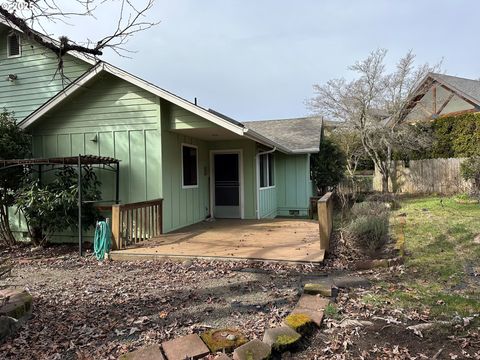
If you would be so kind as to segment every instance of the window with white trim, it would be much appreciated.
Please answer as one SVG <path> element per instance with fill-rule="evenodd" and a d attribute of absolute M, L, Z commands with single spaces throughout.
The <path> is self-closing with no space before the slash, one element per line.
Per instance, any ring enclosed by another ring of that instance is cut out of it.
<path fill-rule="evenodd" d="M 21 49 L 20 36 L 15 33 L 11 33 L 7 35 L 7 57 L 17 57 L 21 56 Z"/>
<path fill-rule="evenodd" d="M 198 148 L 192 145 L 188 145 L 182 144 L 182 185 L 184 188 L 197 187 L 198 185 Z"/>
<path fill-rule="evenodd" d="M 260 171 L 260 188 L 264 188 L 271 187 L 275 186 L 274 176 L 274 156 L 272 152 L 268 154 L 263 154 L 259 156 L 260 164 L 259 163 Z"/>

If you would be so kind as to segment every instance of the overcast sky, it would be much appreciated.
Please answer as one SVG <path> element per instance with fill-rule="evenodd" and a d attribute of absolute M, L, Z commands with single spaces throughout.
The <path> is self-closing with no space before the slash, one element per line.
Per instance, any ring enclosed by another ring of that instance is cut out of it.
<path fill-rule="evenodd" d="M 443 59 L 443 68 L 448 74 L 476 78 L 480 77 L 480 48 L 476 46 L 479 30 L 480 1 L 444 0 L 296 0 L 158 0 L 148 16 L 161 22 L 158 26 L 135 36 L 128 44 L 128 48 L 136 51 L 129 60 L 108 52 L 103 59 L 191 101 L 197 96 L 200 106 L 214 109 L 238 120 L 253 120 L 298 117 L 310 115 L 304 101 L 312 96 L 312 85 L 334 78 L 352 76 L 346 68 L 356 61 L 364 58 L 373 50 L 381 47 L 389 50 L 387 60 L 390 67 L 411 48 L 416 54 L 418 62 L 435 63 Z M 67 34 L 73 39 L 81 41 L 88 37 L 95 40 L 109 32 L 116 24 L 115 8 L 110 5 L 97 12 L 97 20 L 72 19 L 73 27 L 58 24 L 49 26 L 48 30 L 57 35 Z M 133 1 L 141 5 L 143 0 Z"/>

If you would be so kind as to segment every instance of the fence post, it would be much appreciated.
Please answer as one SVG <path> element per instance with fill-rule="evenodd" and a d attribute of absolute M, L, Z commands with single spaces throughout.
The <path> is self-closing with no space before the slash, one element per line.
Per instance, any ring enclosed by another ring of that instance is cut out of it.
<path fill-rule="evenodd" d="M 120 217 L 121 211 L 121 205 L 115 204 L 116 205 L 112 205 L 112 219 L 111 223 L 112 239 L 112 249 L 115 250 L 119 250 L 122 248 L 121 233 L 121 221 Z"/>
<path fill-rule="evenodd" d="M 333 212 L 332 194 L 330 191 L 318 200 L 317 204 L 319 225 L 320 249 L 328 253 L 329 249 L 330 236 L 332 231 L 333 225 L 333 217 L 332 210 Z"/>

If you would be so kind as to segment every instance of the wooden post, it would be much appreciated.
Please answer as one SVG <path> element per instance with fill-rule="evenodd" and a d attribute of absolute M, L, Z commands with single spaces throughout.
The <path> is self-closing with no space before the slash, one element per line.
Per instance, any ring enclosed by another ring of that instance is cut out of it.
<path fill-rule="evenodd" d="M 111 222 L 112 240 L 112 249 L 115 250 L 119 250 L 122 248 L 121 233 L 121 221 L 120 217 L 121 211 L 121 205 L 112 205 L 112 218 Z"/>
<path fill-rule="evenodd" d="M 332 231 L 333 225 L 333 209 L 332 194 L 330 191 L 317 201 L 317 206 L 319 225 L 320 249 L 328 253 L 329 249 L 330 236 Z"/>

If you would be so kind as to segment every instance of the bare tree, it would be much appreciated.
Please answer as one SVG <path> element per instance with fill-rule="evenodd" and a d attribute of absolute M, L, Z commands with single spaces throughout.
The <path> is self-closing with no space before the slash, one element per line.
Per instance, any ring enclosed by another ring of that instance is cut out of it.
<path fill-rule="evenodd" d="M 358 165 L 362 158 L 365 158 L 366 154 L 360 137 L 359 132 L 349 127 L 340 126 L 336 128 L 331 132 L 330 137 L 334 142 L 338 144 L 344 153 L 346 157 L 347 163 L 346 167 L 347 173 L 349 177 L 353 177 L 357 169 Z"/>
<path fill-rule="evenodd" d="M 3 0 L 0 9 L 0 16 L 12 27 L 22 32 L 29 39 L 39 44 L 55 53 L 59 60 L 59 68 L 63 67 L 62 57 L 71 50 L 96 57 L 102 55 L 105 49 L 111 49 L 120 55 L 129 52 L 124 45 L 134 34 L 147 29 L 158 23 L 146 20 L 146 14 L 153 6 L 156 0 L 145 0 L 144 5 L 140 7 L 135 6 L 132 0 L 70 0 L 61 3 L 54 0 Z M 61 22 L 71 24 L 77 17 L 95 17 L 96 10 L 102 5 L 108 5 L 112 7 L 112 12 L 117 14 L 116 26 L 111 33 L 96 40 L 88 40 L 82 45 L 65 36 L 58 37 L 58 41 L 53 41 L 46 35 L 45 26 L 47 22 Z"/>
<path fill-rule="evenodd" d="M 393 72 L 387 74 L 385 64 L 385 57 L 388 52 L 384 49 L 375 50 L 365 59 L 348 68 L 357 74 L 357 78 L 351 81 L 343 79 L 333 79 L 322 85 L 314 85 L 315 96 L 309 103 L 310 108 L 315 112 L 345 123 L 345 127 L 350 129 L 358 134 L 365 152 L 379 170 L 382 176 L 382 191 L 388 191 L 388 182 L 392 165 L 392 151 L 397 147 L 413 150 L 428 146 L 431 142 L 425 134 L 416 134 L 415 129 L 408 125 L 402 123 L 406 109 L 406 103 L 411 100 L 418 84 L 428 73 L 439 69 L 440 64 L 432 66 L 426 64 L 419 66 L 414 66 L 415 56 L 410 50 L 397 64 Z"/>

